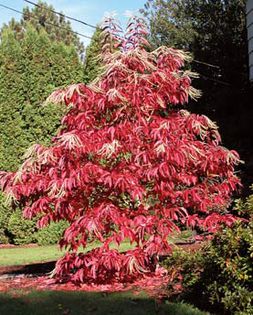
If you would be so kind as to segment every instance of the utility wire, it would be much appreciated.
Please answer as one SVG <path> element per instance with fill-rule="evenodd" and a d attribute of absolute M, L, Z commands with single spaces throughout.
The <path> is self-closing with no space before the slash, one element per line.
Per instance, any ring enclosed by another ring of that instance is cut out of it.
<path fill-rule="evenodd" d="M 89 26 L 96 29 L 97 27 L 80 20 L 71 17 L 51 9 L 46 9 L 56 14 L 59 14 L 60 16 L 64 16 L 65 18 L 70 19 L 83 24 L 87 26 Z M 69 29 L 62 26 L 57 25 L 53 23 L 45 21 L 45 24 L 51 25 L 59 28 L 64 29 L 74 34 L 81 36 L 85 38 L 91 39 L 92 37 L 70 30 Z M 230 86 L 231 85 L 227 82 L 226 82 L 212 78 L 199 74 L 205 79 L 210 80 L 226 86 Z M 220 67 L 212 64 L 197 60 L 194 59 L 193 62 L 205 65 L 206 66 L 218 69 L 220 69 Z M 23 12 L 2 4 L 0 2 L 0 7 L 7 9 L 20 14 L 24 16 L 26 16 Z M 42 8 L 42 6 L 33 2 L 29 0 L 23 0 L 26 2 L 38 7 Z M 39 21 L 39 19 L 31 16 L 28 16 L 31 18 L 35 20 Z"/>
<path fill-rule="evenodd" d="M 72 17 L 64 14 L 60 12 L 58 12 L 52 9 L 43 7 L 42 5 L 38 4 L 28 0 L 23 0 L 26 2 L 33 5 L 34 6 L 35 6 L 39 8 L 45 8 L 47 10 L 64 17 L 70 20 L 72 20 L 80 23 L 86 26 L 88 26 L 92 28 L 97 29 L 97 27 L 91 24 L 87 23 L 83 21 Z"/>
<path fill-rule="evenodd" d="M 65 27 L 57 25 L 53 23 L 46 21 L 45 20 L 45 24 L 46 24 L 59 28 L 66 30 L 71 33 L 78 35 L 85 38 L 91 39 L 92 37 L 85 35 L 75 31 L 73 31 Z M 7 6 L 0 3 L 0 7 L 3 7 L 4 8 L 20 14 L 24 16 L 24 17 L 28 16 L 24 13 L 20 11 L 13 8 Z M 39 19 L 31 16 L 29 15 L 29 17 L 35 20 L 39 21 Z"/>
<path fill-rule="evenodd" d="M 201 64 L 214 68 L 220 69 L 220 67 L 216 65 L 215 65 L 205 62 L 194 59 L 192 61 L 196 63 Z"/>
<path fill-rule="evenodd" d="M 2 4 L 0 4 L 0 6 L 9 10 L 11 10 L 17 13 L 22 14 L 24 14 L 22 12 L 15 9 L 14 9 Z"/>
<path fill-rule="evenodd" d="M 219 80 L 212 78 L 209 77 L 202 74 L 200 74 L 200 77 L 204 78 L 203 79 L 212 81 L 220 84 L 226 86 L 230 86 L 232 85 L 228 82 L 224 82 L 226 81 Z"/>

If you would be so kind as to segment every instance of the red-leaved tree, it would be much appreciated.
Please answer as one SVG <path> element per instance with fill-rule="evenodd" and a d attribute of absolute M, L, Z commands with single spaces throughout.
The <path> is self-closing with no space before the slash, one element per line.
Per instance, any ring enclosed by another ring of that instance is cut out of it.
<path fill-rule="evenodd" d="M 168 235 L 185 227 L 194 227 L 213 232 L 223 223 L 230 224 L 236 219 L 226 211 L 232 193 L 240 183 L 234 172 L 234 167 L 239 161 L 238 154 L 221 146 L 217 126 L 205 116 L 191 114 L 179 107 L 187 102 L 189 96 L 196 96 L 196 91 L 191 86 L 191 72 L 181 70 L 188 55 L 181 51 L 166 47 L 161 47 L 153 51 L 147 51 L 146 31 L 141 19 L 133 18 L 130 22 L 125 36 L 120 38 L 117 24 L 111 19 L 107 19 L 105 31 L 104 61 L 106 65 L 103 74 L 94 82 L 86 86 L 80 83 L 55 92 L 49 97 L 48 101 L 67 105 L 67 112 L 62 121 L 62 127 L 57 136 L 53 138 L 51 147 L 35 145 L 27 152 L 24 163 L 16 173 L 1 173 L 1 187 L 15 202 L 24 207 L 24 214 L 26 218 L 38 217 L 38 228 L 46 227 L 51 221 L 67 220 L 69 225 L 60 241 L 60 246 L 69 248 L 66 255 L 56 263 L 55 277 L 60 280 L 81 283 L 85 281 L 94 281 L 101 282 L 131 279 L 143 273 L 154 271 L 160 255 L 171 251 Z M 113 244 L 120 244 L 126 240 L 130 241 L 132 248 L 124 252 L 117 250 Z M 79 249 L 99 240 L 100 246 L 83 254 Z"/>

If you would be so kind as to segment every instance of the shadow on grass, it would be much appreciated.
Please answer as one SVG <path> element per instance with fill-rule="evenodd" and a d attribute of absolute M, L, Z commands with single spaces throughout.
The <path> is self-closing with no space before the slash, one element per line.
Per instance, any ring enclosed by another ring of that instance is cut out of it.
<path fill-rule="evenodd" d="M 41 291 L 34 291 L 28 294 L 24 294 L 22 291 L 13 291 L 12 294 L 2 293 L 0 295 L 0 314 L 3 315 L 79 315 L 117 315 L 115 314 L 123 315 L 175 315 L 205 315 L 208 313 L 204 313 L 196 309 L 189 305 L 181 303 L 163 303 L 159 304 L 155 302 L 155 300 L 146 296 L 145 294 L 135 295 L 129 292 L 119 293 L 112 293 L 108 294 L 104 293 L 76 292 Z"/>

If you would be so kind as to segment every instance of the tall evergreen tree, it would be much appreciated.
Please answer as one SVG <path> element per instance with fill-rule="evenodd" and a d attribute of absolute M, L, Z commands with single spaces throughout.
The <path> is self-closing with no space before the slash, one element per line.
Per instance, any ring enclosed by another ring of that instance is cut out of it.
<path fill-rule="evenodd" d="M 43 29 L 46 31 L 50 39 L 54 41 L 59 41 L 63 42 L 67 45 L 74 45 L 79 53 L 79 54 L 84 52 L 84 45 L 80 40 L 77 34 L 73 33 L 70 22 L 67 20 L 63 14 L 61 15 L 54 13 L 54 9 L 52 5 L 48 5 L 45 1 L 38 1 L 37 6 L 31 7 L 33 8 L 25 7 L 23 10 L 23 15 L 19 23 L 13 19 L 12 19 L 8 25 L 5 25 L 5 27 L 11 27 L 15 32 L 17 37 L 19 38 L 23 36 L 27 26 L 29 24 L 33 25 L 36 30 L 39 31 Z"/>
<path fill-rule="evenodd" d="M 50 111 L 41 105 L 49 93 L 59 86 L 63 86 L 82 79 L 83 71 L 74 47 L 68 47 L 62 43 L 52 42 L 46 32 L 42 30 L 38 33 L 30 24 L 22 40 L 17 40 L 11 30 L 5 30 L 2 36 L 2 40 L 0 46 L 1 62 L 0 67 L 0 96 L 1 130 L 0 169 L 13 169 L 19 164 L 22 155 L 26 149 L 32 142 L 41 141 L 46 141 L 54 133 L 59 122 L 60 115 L 62 114 L 59 108 Z"/>
<path fill-rule="evenodd" d="M 102 44 L 101 35 L 102 32 L 100 28 L 97 28 L 92 37 L 90 44 L 87 46 L 86 51 L 85 61 L 84 74 L 84 83 L 88 83 L 96 78 L 101 72 L 102 62 L 99 57 L 101 53 L 102 48 Z"/>
<path fill-rule="evenodd" d="M 49 144 L 50 139 L 55 133 L 60 124 L 60 119 L 63 114 L 63 109 L 52 104 L 49 108 L 41 106 L 47 95 L 57 87 L 67 85 L 77 81 L 81 81 L 83 77 L 83 66 L 80 61 L 78 54 L 74 45 L 67 45 L 63 42 L 53 41 L 44 29 L 37 30 L 28 22 L 22 36 L 18 37 L 11 27 L 4 27 L 1 34 L 0 53 L 0 169 L 5 170 L 16 170 L 21 161 L 23 154 L 30 145 L 36 142 L 40 141 L 45 144 Z M 10 209 L 4 207 L 2 198 L 0 198 L 0 235 L 0 241 L 6 241 L 6 235 L 9 235 L 8 228 L 8 222 L 2 223 L 1 216 L 6 216 L 6 210 L 11 217 Z"/>
<path fill-rule="evenodd" d="M 193 41 L 196 34 L 193 28 L 193 24 L 192 20 L 188 17 L 188 13 L 185 6 L 185 1 L 177 0 L 148 0 L 145 4 L 143 9 L 140 10 L 143 15 L 145 16 L 148 21 L 150 34 L 150 41 L 155 47 L 159 47 L 161 45 L 165 45 L 187 50 L 190 50 L 190 46 Z"/>

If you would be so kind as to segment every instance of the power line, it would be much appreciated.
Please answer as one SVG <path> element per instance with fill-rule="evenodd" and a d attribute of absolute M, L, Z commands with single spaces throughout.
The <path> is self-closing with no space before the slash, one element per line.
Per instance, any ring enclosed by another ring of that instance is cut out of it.
<path fill-rule="evenodd" d="M 62 29 L 66 30 L 71 33 L 78 35 L 85 38 L 91 39 L 92 37 L 85 35 L 75 31 L 73 31 L 65 27 L 61 26 L 58 25 L 47 21 L 45 21 L 45 25 L 46 24 Z M 20 11 L 15 9 L 2 4 L 0 4 L 0 7 L 3 7 L 4 8 L 20 14 L 24 16 L 24 17 L 27 16 L 26 14 Z M 35 20 L 39 21 L 39 19 L 31 16 L 28 16 L 31 18 Z"/>
<path fill-rule="evenodd" d="M 15 9 L 9 7 L 2 4 L 0 4 L 1 7 L 8 9 L 20 14 L 24 14 L 22 12 Z"/>
<path fill-rule="evenodd" d="M 82 24 L 86 26 L 88 26 L 92 28 L 97 29 L 97 27 L 91 24 L 85 22 L 81 20 L 71 17 L 60 12 L 58 12 L 54 10 L 49 8 L 45 8 L 47 10 L 64 17 L 70 20 L 72 20 Z M 44 8 L 42 5 L 38 4 L 28 0 L 23 0 L 26 2 L 40 8 Z"/>
<path fill-rule="evenodd" d="M 52 25 L 52 26 L 67 30 L 67 31 L 85 38 L 92 39 L 92 37 L 85 35 L 75 31 L 73 31 L 65 27 L 57 25 L 53 23 L 46 21 L 45 20 L 45 24 Z M 48 8 L 46 9 L 48 10 L 59 15 L 78 22 L 96 29 L 97 27 L 80 20 L 71 17 L 61 13 Z M 193 58 L 193 62 L 197 63 L 202 64 L 209 67 L 220 69 L 220 67 L 216 65 L 194 59 Z M 210 80 L 219 83 L 223 85 L 230 86 L 230 84 L 229 83 L 202 75 L 201 76 L 205 79 Z M 5 5 L 1 4 L 0 5 L 0 6 L 4 8 L 20 14 L 24 16 L 25 16 L 25 13 Z M 38 7 L 42 8 L 42 6 L 33 2 L 29 0 L 23 0 L 26 2 Z M 31 18 L 35 20 L 39 21 L 39 19 L 31 16 L 28 16 Z"/>
<path fill-rule="evenodd" d="M 215 65 L 205 62 L 194 59 L 193 58 L 193 62 L 200 64 L 206 65 L 206 66 L 214 68 L 220 69 L 220 67 L 216 65 Z"/>
<path fill-rule="evenodd" d="M 216 80 L 218 79 L 211 78 L 202 74 L 200 74 L 200 78 L 201 77 L 204 79 L 212 81 L 220 84 L 226 86 L 231 86 L 231 84 L 227 82 L 220 80 Z"/>

